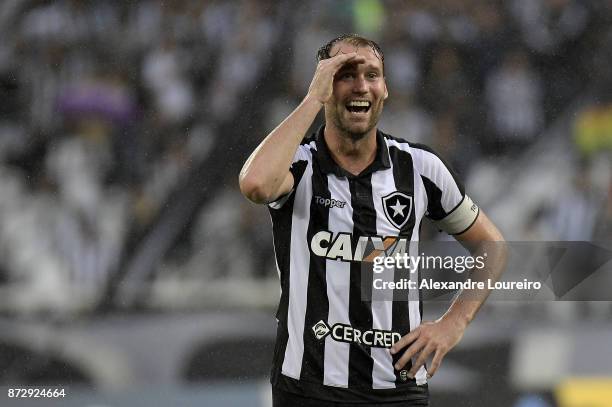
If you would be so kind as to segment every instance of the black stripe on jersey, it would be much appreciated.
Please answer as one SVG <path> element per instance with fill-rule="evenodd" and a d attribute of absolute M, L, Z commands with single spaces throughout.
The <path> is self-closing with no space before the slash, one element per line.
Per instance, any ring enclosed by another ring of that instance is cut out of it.
<path fill-rule="evenodd" d="M 414 170 L 412 157 L 409 153 L 392 146 L 389 149 L 390 158 L 393 164 L 393 174 L 396 190 L 402 192 L 407 195 L 413 197 L 413 209 L 411 210 L 410 217 L 399 233 L 399 236 L 403 236 L 411 238 L 415 222 L 414 197 Z"/>
<path fill-rule="evenodd" d="M 348 178 L 351 197 L 351 203 L 353 210 L 353 247 L 357 246 L 358 236 L 377 236 L 376 221 L 376 211 L 374 206 L 371 179 L 371 173 L 365 176 Z M 351 262 L 350 269 L 349 317 L 351 325 L 363 331 L 372 329 L 373 321 L 371 307 L 371 302 L 362 301 L 362 275 L 360 262 Z M 349 356 L 349 372 L 348 387 L 372 388 L 372 378 L 373 362 L 369 347 L 351 341 Z M 366 287 L 372 287 L 370 282 Z"/>
<path fill-rule="evenodd" d="M 281 208 L 277 210 L 268 207 L 272 219 L 273 235 L 273 245 L 280 276 L 281 294 L 278 308 L 276 314 L 276 318 L 278 322 L 276 343 L 274 352 L 271 378 L 275 383 L 281 370 L 288 339 L 288 329 L 287 325 L 288 317 L 289 286 L 290 282 L 289 274 L 290 266 L 291 238 L 293 209 L 295 197 L 295 193 L 293 193 Z M 291 171 L 295 180 L 295 188 L 303 175 L 307 166 L 307 161 L 299 161 L 292 164 Z"/>
<path fill-rule="evenodd" d="M 291 174 L 292 173 L 294 180 L 294 189 L 297 189 L 297 185 L 298 185 L 305 171 L 307 165 L 307 161 L 301 160 L 294 163 L 293 163 L 290 169 Z"/>
<path fill-rule="evenodd" d="M 465 195 L 465 189 L 462 183 L 457 175 L 453 169 L 448 163 L 447 161 L 440 156 L 432 149 L 428 146 L 422 144 L 416 143 L 408 143 L 411 148 L 423 150 L 428 152 L 434 155 L 439 158 L 450 173 L 452 177 L 459 189 L 462 196 Z"/>
<path fill-rule="evenodd" d="M 435 183 L 428 178 L 423 175 L 420 176 L 422 180 L 428 197 L 427 216 L 434 220 L 439 220 L 444 218 L 447 214 L 445 210 L 443 209 L 441 201 L 442 201 L 442 192 Z"/>
<path fill-rule="evenodd" d="M 392 146 L 389 149 L 390 158 L 393 164 L 393 174 L 397 190 L 413 197 L 413 210 L 411 211 L 410 218 L 402 228 L 399 235 L 407 237 L 410 240 L 415 223 L 414 198 L 414 170 L 412 157 L 409 153 Z M 402 336 L 408 333 L 410 329 L 410 322 L 407 298 L 405 290 L 395 290 L 392 308 L 392 331 L 399 332 Z M 394 281 L 399 282 L 403 278 L 410 279 L 410 271 L 406 268 L 395 268 Z M 404 385 L 407 383 L 402 381 L 397 370 L 396 372 L 396 385 Z M 402 352 L 393 356 L 393 363 L 394 365 L 401 356 Z M 411 369 L 411 362 L 409 361 L 404 369 Z M 409 244 L 405 249 L 409 251 Z"/>
<path fill-rule="evenodd" d="M 303 337 L 304 345 L 304 351 L 300 378 L 312 382 L 323 383 L 324 369 L 324 353 L 325 341 L 317 339 L 314 335 L 312 328 L 319 320 L 327 321 L 329 313 L 329 302 L 326 292 L 326 259 L 310 252 L 310 263 L 307 292 L 307 304 Z M 328 188 L 328 176 L 320 170 L 315 156 L 319 153 L 313 149 L 312 198 L 310 204 L 310 217 L 307 234 L 307 242 L 311 242 L 314 235 L 321 230 L 328 229 L 329 221 L 329 207 L 318 205 L 316 197 L 331 199 L 331 194 Z"/>

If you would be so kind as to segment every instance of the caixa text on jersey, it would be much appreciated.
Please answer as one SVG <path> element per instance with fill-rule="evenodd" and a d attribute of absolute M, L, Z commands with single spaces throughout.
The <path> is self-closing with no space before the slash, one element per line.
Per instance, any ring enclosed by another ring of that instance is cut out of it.
<path fill-rule="evenodd" d="M 310 242 L 310 248 L 313 254 L 320 257 L 324 257 L 332 260 L 353 261 L 373 261 L 373 257 L 383 254 L 386 256 L 394 256 L 406 253 L 408 244 L 410 243 L 408 238 L 399 238 L 395 236 L 384 238 L 380 236 L 360 236 L 355 240 L 351 234 L 341 232 L 334 235 L 332 231 L 322 230 L 313 235 Z M 368 247 L 373 249 L 368 253 Z"/>

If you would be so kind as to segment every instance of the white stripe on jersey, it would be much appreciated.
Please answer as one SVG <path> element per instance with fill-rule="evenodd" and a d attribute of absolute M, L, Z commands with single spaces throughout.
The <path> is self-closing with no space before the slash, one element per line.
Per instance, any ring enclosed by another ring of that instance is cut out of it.
<path fill-rule="evenodd" d="M 288 339 L 281 372 L 285 375 L 299 380 L 301 372 L 304 344 L 303 338 L 307 301 L 307 293 L 310 259 L 309 243 L 307 239 L 306 233 L 291 233 L 290 254 L 289 293 L 287 325 L 288 331 Z M 307 231 L 310 218 L 310 202 L 312 198 L 312 159 L 309 159 L 300 183 L 301 187 L 295 189 L 295 201 L 303 204 L 294 205 L 292 216 L 292 230 L 301 231 Z"/>
<path fill-rule="evenodd" d="M 326 259 L 326 271 L 327 293 L 329 304 L 328 324 L 330 327 L 337 323 L 350 325 L 349 312 L 350 277 L 350 263 Z M 325 338 L 324 371 L 323 381 L 325 385 L 348 388 L 350 343 L 335 341 L 330 335 Z M 344 178 L 340 178 L 330 173 L 327 177 L 329 190 L 331 199 L 347 202 L 342 210 L 329 209 L 335 212 L 333 216 L 329 216 L 328 230 L 334 234 L 353 229 L 353 210 L 351 204 L 351 197 L 348 180 Z"/>
<path fill-rule="evenodd" d="M 415 170 L 414 173 L 414 195 L 413 202 L 415 213 L 415 225 L 412 232 L 411 241 L 419 241 L 419 227 L 422 220 L 422 215 L 425 213 L 427 205 L 426 193 L 422 178 Z M 419 290 L 409 290 L 409 303 L 408 301 L 410 326 L 411 331 L 420 325 L 421 321 L 420 309 L 419 308 L 420 303 Z M 427 373 L 425 368 L 421 367 L 417 372 L 415 376 L 417 386 L 427 383 Z M 410 256 L 418 256 L 418 245 L 410 245 L 409 252 Z M 414 284 L 418 284 L 418 273 L 410 273 L 410 279 Z M 416 197 L 421 197 L 421 199 L 416 199 Z M 415 159 L 413 155 L 413 164 Z M 415 358 L 412 359 L 414 363 Z"/>

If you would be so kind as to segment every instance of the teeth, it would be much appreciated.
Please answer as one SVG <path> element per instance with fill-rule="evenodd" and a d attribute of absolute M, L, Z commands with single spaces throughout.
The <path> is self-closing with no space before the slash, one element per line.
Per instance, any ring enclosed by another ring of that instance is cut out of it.
<path fill-rule="evenodd" d="M 368 107 L 370 106 L 370 102 L 368 101 L 350 101 L 347 106 L 356 107 Z"/>

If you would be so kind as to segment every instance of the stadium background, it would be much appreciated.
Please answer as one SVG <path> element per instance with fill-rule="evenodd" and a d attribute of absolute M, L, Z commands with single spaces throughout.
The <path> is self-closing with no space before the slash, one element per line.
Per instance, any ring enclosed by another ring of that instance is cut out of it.
<path fill-rule="evenodd" d="M 68 396 L 56 405 L 103 406 L 151 405 L 270 406 L 267 381 L 275 330 L 274 312 L 279 290 L 272 252 L 269 219 L 265 209 L 245 202 L 237 188 L 237 173 L 251 149 L 301 100 L 314 72 L 316 49 L 342 32 L 357 32 L 376 39 L 383 47 L 390 96 L 379 127 L 392 134 L 428 144 L 445 156 L 460 174 L 475 201 L 487 211 L 510 241 L 612 240 L 612 69 L 612 2 L 603 0 L 585 1 L 570 0 L 308 1 L 77 1 L 11 0 L 0 2 L 0 186 L 0 385 L 55 385 L 67 388 Z M 611 406 L 612 352 L 612 308 L 609 302 L 488 303 L 431 383 L 433 406 L 577 406 L 572 397 L 594 397 L 590 406 Z M 426 317 L 435 318 L 443 309 L 435 304 L 426 307 Z M 25 400 L 18 405 L 41 405 L 39 400 Z M 428 238 L 440 238 L 427 229 Z"/>

